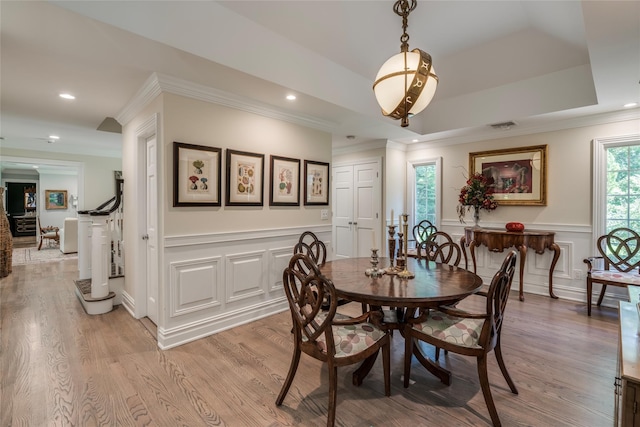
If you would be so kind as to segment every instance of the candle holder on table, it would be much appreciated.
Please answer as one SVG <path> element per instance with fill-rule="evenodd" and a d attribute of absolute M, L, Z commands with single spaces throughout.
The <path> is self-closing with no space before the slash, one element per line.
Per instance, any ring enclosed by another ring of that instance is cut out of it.
<path fill-rule="evenodd" d="M 406 263 L 406 259 L 403 250 L 403 237 L 404 235 L 402 227 L 402 222 L 399 225 L 400 228 L 398 232 L 398 245 L 396 259 L 396 272 L 403 271 L 405 267 Z"/>
<path fill-rule="evenodd" d="M 378 248 L 371 248 L 371 256 L 370 260 L 371 266 L 372 267 L 365 270 L 365 275 L 370 277 L 375 278 L 379 277 L 386 273 L 384 269 L 379 269 L 378 266 L 379 259 L 378 256 Z"/>
<path fill-rule="evenodd" d="M 397 270 L 394 264 L 395 260 L 396 252 L 395 225 L 388 225 L 388 232 L 389 236 L 388 239 L 389 251 L 390 265 L 384 270 L 388 274 L 396 274 Z"/>
<path fill-rule="evenodd" d="M 403 247 L 403 269 L 397 274 L 399 278 L 404 279 L 410 279 L 415 278 L 415 273 L 408 271 L 407 266 L 407 257 L 408 243 L 408 239 L 405 237 L 402 247 Z M 402 214 L 401 217 L 402 219 L 403 235 L 408 237 L 408 214 Z"/>

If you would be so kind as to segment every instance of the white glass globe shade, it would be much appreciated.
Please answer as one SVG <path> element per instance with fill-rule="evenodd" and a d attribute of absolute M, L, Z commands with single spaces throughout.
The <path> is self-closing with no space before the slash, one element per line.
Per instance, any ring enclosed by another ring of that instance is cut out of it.
<path fill-rule="evenodd" d="M 411 84 L 421 59 L 420 53 L 413 51 L 411 52 L 402 52 L 389 58 L 381 67 L 376 77 L 376 82 L 374 85 L 374 91 L 377 101 L 381 108 L 384 115 L 390 115 L 403 101 L 407 90 Z M 432 66 L 431 72 L 427 80 L 426 84 L 417 100 L 409 111 L 409 114 L 415 115 L 423 110 L 431 101 L 435 93 L 438 81 L 431 74 L 435 75 L 435 71 Z M 405 54 L 407 67 L 405 72 Z"/>

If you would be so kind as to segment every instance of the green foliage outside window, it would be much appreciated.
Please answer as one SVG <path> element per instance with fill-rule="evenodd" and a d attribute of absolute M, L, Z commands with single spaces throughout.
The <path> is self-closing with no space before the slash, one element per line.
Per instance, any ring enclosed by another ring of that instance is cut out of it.
<path fill-rule="evenodd" d="M 413 221 L 416 224 L 422 220 L 426 219 L 435 224 L 436 220 L 436 164 L 426 164 L 415 167 L 415 209 Z"/>
<path fill-rule="evenodd" d="M 640 144 L 608 148 L 607 152 L 606 225 L 606 233 L 618 227 L 625 227 L 640 232 Z"/>

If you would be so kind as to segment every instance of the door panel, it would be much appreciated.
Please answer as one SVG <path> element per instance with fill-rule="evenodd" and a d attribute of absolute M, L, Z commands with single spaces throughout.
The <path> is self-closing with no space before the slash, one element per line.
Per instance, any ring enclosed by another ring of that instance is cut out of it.
<path fill-rule="evenodd" d="M 146 262 L 147 268 L 147 317 L 157 325 L 158 321 L 158 267 L 157 263 L 158 257 L 158 243 L 157 220 L 157 169 L 156 165 L 157 153 L 157 144 L 155 136 L 147 140 L 146 145 L 146 230 L 147 258 Z"/>
<path fill-rule="evenodd" d="M 381 230 L 381 222 L 379 213 L 381 208 L 381 190 L 379 172 L 380 162 L 373 162 L 333 167 L 333 190 L 334 194 L 333 205 L 334 215 L 333 220 L 334 258 L 356 257 L 370 257 L 372 246 L 380 247 L 381 236 L 379 231 L 373 234 L 372 230 Z"/>

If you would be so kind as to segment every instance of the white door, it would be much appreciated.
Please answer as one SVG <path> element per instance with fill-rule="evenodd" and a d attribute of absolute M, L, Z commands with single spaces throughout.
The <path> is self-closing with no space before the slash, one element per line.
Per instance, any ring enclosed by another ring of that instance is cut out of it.
<path fill-rule="evenodd" d="M 159 291 L 158 286 L 158 244 L 157 221 L 157 211 L 158 207 L 157 200 L 157 143 L 155 135 L 146 140 L 146 245 L 146 261 L 147 317 L 157 325 L 158 323 L 158 297 Z"/>
<path fill-rule="evenodd" d="M 368 162 L 337 166 L 332 168 L 333 194 L 333 208 L 334 214 L 332 223 L 333 233 L 334 254 L 336 259 L 352 257 L 367 257 L 371 255 L 371 249 L 374 245 L 380 249 L 381 237 L 381 192 L 380 161 L 366 161 Z"/>

